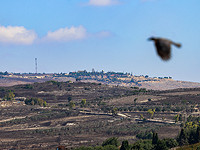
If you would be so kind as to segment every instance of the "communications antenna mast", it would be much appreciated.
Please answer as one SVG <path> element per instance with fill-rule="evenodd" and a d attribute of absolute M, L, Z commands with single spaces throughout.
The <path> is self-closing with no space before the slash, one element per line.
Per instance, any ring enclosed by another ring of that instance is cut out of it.
<path fill-rule="evenodd" d="M 35 58 L 35 69 L 37 75 L 37 58 Z"/>

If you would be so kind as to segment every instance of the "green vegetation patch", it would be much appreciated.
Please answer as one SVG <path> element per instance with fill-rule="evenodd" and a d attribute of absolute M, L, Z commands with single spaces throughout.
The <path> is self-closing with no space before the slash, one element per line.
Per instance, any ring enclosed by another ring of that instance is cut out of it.
<path fill-rule="evenodd" d="M 196 144 L 189 145 L 177 148 L 176 150 L 200 150 L 200 143 L 196 143 Z"/>
<path fill-rule="evenodd" d="M 47 105 L 46 101 L 42 100 L 44 99 L 38 98 L 29 98 L 31 99 L 26 99 L 25 102 L 25 104 L 30 105 L 38 105 L 44 107 L 48 106 Z"/>

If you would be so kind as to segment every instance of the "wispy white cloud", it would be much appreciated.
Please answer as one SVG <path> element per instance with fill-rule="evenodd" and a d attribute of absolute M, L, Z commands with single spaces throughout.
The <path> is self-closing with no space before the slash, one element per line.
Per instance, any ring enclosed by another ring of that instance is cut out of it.
<path fill-rule="evenodd" d="M 6 26 L 0 26 L 0 43 L 9 44 L 18 44 L 27 45 L 32 44 L 37 37 L 36 33 L 33 31 L 32 30 L 28 30 L 22 26 L 10 26 L 4 27 Z"/>
<path fill-rule="evenodd" d="M 81 26 L 76 27 L 72 26 L 73 27 L 67 28 L 69 27 L 61 28 L 53 32 L 49 31 L 45 37 L 44 36 L 43 41 L 60 42 L 67 42 L 71 41 L 80 40 L 88 38 L 104 38 L 108 37 L 112 35 L 112 33 L 108 31 L 103 31 L 95 33 L 89 33 L 86 29 L 85 27 Z"/>
<path fill-rule="evenodd" d="M 82 26 L 76 27 L 72 26 L 71 28 L 65 27 L 67 28 L 61 28 L 53 32 L 49 31 L 46 36 L 45 38 L 44 36 L 44 40 L 51 41 L 68 42 L 66 41 L 80 40 L 86 38 L 87 34 L 86 29 Z"/>
<path fill-rule="evenodd" d="M 97 6 L 105 6 L 114 5 L 119 3 L 119 0 L 89 0 L 88 4 L 90 5 Z"/>
<path fill-rule="evenodd" d="M 105 38 L 109 37 L 113 35 L 111 32 L 107 31 L 102 31 L 97 33 L 96 32 L 95 37 L 101 38 Z"/>

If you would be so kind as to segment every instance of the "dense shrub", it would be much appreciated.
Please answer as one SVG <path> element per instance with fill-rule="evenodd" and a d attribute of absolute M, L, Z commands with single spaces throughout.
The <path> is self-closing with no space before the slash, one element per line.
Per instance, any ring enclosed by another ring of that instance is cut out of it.
<path fill-rule="evenodd" d="M 169 149 L 166 145 L 165 141 L 163 140 L 158 140 L 157 144 L 155 145 L 154 150 L 168 150 Z"/>
<path fill-rule="evenodd" d="M 131 146 L 131 149 L 136 150 L 149 150 L 153 149 L 152 141 L 150 140 L 140 140 L 138 141 Z"/>
<path fill-rule="evenodd" d="M 174 139 L 170 138 L 165 138 L 167 139 L 163 139 L 163 140 L 168 148 L 172 148 L 178 146 L 178 142 Z"/>
<path fill-rule="evenodd" d="M 129 144 L 127 140 L 126 140 L 124 141 L 123 141 L 121 146 L 120 149 L 121 150 L 130 150 L 130 148 Z"/>

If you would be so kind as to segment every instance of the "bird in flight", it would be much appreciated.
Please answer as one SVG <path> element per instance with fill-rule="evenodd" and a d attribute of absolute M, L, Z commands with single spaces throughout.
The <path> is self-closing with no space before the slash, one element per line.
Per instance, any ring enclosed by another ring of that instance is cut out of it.
<path fill-rule="evenodd" d="M 181 46 L 181 44 L 177 43 L 174 42 L 168 39 L 163 38 L 159 38 L 151 37 L 147 40 L 154 41 L 155 46 L 157 51 L 157 53 L 162 59 L 162 60 L 166 61 L 170 59 L 171 57 L 171 45 L 175 45 L 175 46 L 180 48 Z"/>

